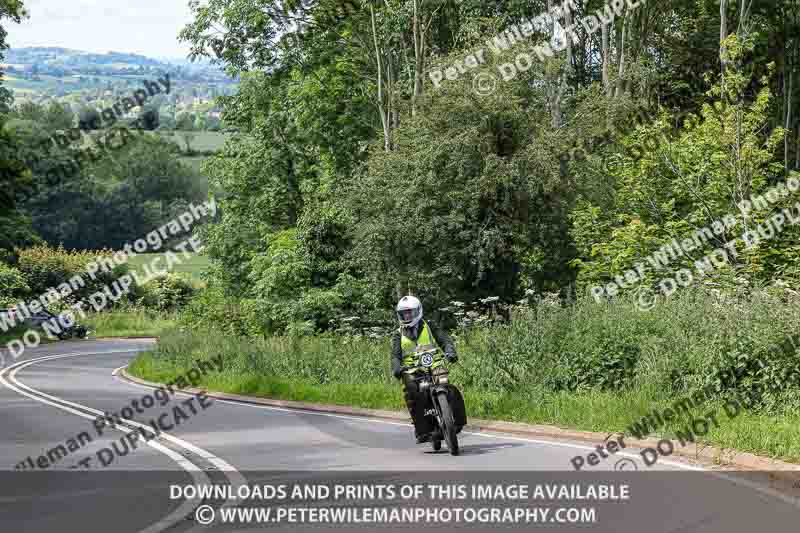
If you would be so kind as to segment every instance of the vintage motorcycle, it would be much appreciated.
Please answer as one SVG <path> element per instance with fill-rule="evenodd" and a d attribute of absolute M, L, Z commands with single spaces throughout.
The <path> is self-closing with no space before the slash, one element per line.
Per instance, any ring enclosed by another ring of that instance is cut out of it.
<path fill-rule="evenodd" d="M 440 451 L 443 438 L 451 455 L 459 455 L 460 451 L 457 435 L 466 424 L 466 413 L 463 398 L 459 390 L 448 381 L 448 371 L 444 364 L 445 359 L 440 350 L 433 349 L 418 352 L 413 356 L 417 358 L 415 364 L 403 366 L 402 371 L 411 375 L 418 386 L 419 394 L 415 408 L 415 418 L 419 421 L 423 430 L 427 425 L 427 430 L 432 433 L 432 446 L 435 451 Z"/>

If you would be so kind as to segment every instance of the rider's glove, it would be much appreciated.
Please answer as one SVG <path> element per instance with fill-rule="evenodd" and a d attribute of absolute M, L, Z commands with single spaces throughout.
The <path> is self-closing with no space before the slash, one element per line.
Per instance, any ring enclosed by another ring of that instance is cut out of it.
<path fill-rule="evenodd" d="M 446 354 L 445 356 L 449 363 L 454 363 L 458 361 L 458 356 L 454 353 L 450 353 L 452 354 Z"/>
<path fill-rule="evenodd" d="M 393 375 L 394 377 L 399 379 L 401 377 L 402 373 L 402 369 L 398 368 L 398 369 L 393 370 Z"/>

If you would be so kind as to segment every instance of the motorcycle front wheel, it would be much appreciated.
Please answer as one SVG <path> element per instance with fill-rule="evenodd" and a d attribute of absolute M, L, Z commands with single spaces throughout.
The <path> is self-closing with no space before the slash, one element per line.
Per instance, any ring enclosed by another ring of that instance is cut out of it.
<path fill-rule="evenodd" d="M 442 420 L 444 437 L 451 455 L 455 456 L 459 455 L 460 451 L 457 436 L 457 430 L 455 424 L 453 412 L 446 393 L 440 393 L 438 396 L 438 401 Z"/>

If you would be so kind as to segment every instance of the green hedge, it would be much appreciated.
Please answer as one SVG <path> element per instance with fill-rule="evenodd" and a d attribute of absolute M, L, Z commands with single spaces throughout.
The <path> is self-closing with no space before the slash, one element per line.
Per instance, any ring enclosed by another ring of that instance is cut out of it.
<path fill-rule="evenodd" d="M 110 285 L 129 271 L 127 263 L 105 271 L 98 270 L 93 279 L 87 272 L 89 264 L 99 259 L 111 257 L 113 253 L 109 251 L 69 251 L 61 247 L 55 248 L 45 245 L 17 250 L 18 260 L 15 266 L 25 277 L 30 289 L 30 298 L 36 298 L 52 289 L 70 293 L 62 299 L 63 304 L 73 304 Z M 79 275 L 84 285 L 77 282 L 69 283 Z"/>
<path fill-rule="evenodd" d="M 169 273 L 157 277 L 149 281 L 142 286 L 139 291 L 139 303 L 147 309 L 158 311 L 174 311 L 186 305 L 194 294 L 194 290 L 192 286 L 189 282 L 177 275 Z"/>
<path fill-rule="evenodd" d="M 17 303 L 31 292 L 25 276 L 22 272 L 15 268 L 0 263 L 0 308 L 4 308 Z"/>

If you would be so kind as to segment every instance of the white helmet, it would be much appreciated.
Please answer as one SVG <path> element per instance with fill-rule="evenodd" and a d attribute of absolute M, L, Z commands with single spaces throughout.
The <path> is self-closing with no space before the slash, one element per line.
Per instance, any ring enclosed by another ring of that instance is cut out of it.
<path fill-rule="evenodd" d="M 402 298 L 397 305 L 396 312 L 399 320 L 402 325 L 406 327 L 413 327 L 421 320 L 423 313 L 422 305 L 419 299 L 409 295 Z"/>

